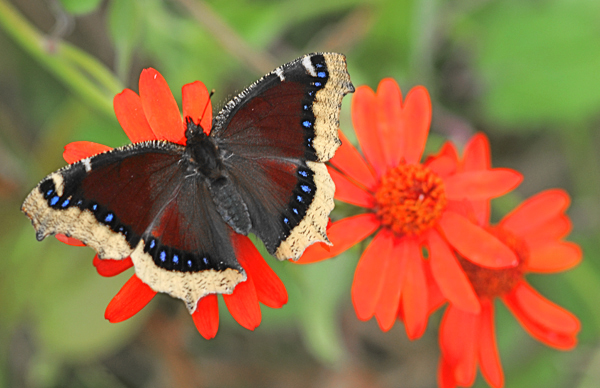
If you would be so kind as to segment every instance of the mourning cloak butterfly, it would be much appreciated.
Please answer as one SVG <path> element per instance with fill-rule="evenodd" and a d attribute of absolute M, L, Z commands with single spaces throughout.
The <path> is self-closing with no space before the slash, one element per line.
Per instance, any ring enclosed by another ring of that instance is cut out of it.
<path fill-rule="evenodd" d="M 325 231 L 329 213 L 333 207 L 334 185 L 323 163 L 332 157 L 340 142 L 337 134 L 342 97 L 354 90 L 346 69 L 345 56 L 334 53 L 318 53 L 304 56 L 269 73 L 228 102 L 213 120 L 212 130 L 208 136 L 191 118 L 186 118 L 186 146 L 166 141 L 151 141 L 132 144 L 87 158 L 62 168 L 43 179 L 24 201 L 21 209 L 32 221 L 38 241 L 52 234 L 61 234 L 78 239 L 95 250 L 101 259 L 124 259 L 130 255 L 138 277 L 155 291 L 168 293 L 185 301 L 189 311 L 193 312 L 199 299 L 210 293 L 231 293 L 236 285 L 246 279 L 245 272 L 236 259 L 231 235 L 253 233 L 263 241 L 268 251 L 280 260 L 299 257 L 307 246 L 318 241 L 328 242 Z"/>

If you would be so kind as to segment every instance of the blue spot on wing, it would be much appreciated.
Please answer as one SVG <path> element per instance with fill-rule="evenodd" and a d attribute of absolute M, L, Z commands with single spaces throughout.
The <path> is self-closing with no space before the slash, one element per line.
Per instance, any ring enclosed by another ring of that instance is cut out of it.
<path fill-rule="evenodd" d="M 310 193 L 311 192 L 311 188 L 309 186 L 305 185 L 302 185 L 300 186 L 302 190 L 303 191 L 307 193 Z"/>
<path fill-rule="evenodd" d="M 161 251 L 159 257 L 162 262 L 165 262 L 166 260 L 166 253 L 163 249 L 163 251 Z"/>
<path fill-rule="evenodd" d="M 68 206 L 70 202 L 71 201 L 67 198 L 61 205 L 62 208 L 64 208 Z"/>
<path fill-rule="evenodd" d="M 176 265 L 179 261 L 179 258 L 177 254 L 176 253 L 173 257 L 173 261 Z"/>
<path fill-rule="evenodd" d="M 155 247 L 156 243 L 154 239 L 153 238 L 150 242 L 150 249 L 153 249 Z"/>
<path fill-rule="evenodd" d="M 107 222 L 107 223 L 112 221 L 114 217 L 115 216 L 111 213 L 108 213 L 105 218 L 105 222 Z"/>
<path fill-rule="evenodd" d="M 321 78 L 325 78 L 327 77 L 326 72 L 322 71 L 321 71 L 317 73 L 317 77 Z"/>
<path fill-rule="evenodd" d="M 312 123 L 310 121 L 306 120 L 302 122 L 302 125 L 306 128 L 310 128 L 312 127 Z"/>
<path fill-rule="evenodd" d="M 51 198 L 50 203 L 51 206 L 55 206 L 58 202 L 60 198 L 59 196 L 55 196 Z"/>
<path fill-rule="evenodd" d="M 308 177 L 308 172 L 304 170 L 299 170 L 298 174 L 299 172 L 299 176 L 300 175 L 304 177 Z"/>

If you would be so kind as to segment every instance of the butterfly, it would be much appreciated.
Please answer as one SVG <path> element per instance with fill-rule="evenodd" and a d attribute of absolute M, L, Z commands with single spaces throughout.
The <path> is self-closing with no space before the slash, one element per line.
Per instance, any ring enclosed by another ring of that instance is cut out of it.
<path fill-rule="evenodd" d="M 262 240 L 268 252 L 281 260 L 299 258 L 307 246 L 316 242 L 327 242 L 326 229 L 329 214 L 333 208 L 334 185 L 325 165 L 341 143 L 337 135 L 342 97 L 354 91 L 347 69 L 345 56 L 335 53 L 313 53 L 280 66 L 248 87 L 227 103 L 214 118 L 210 135 L 190 117 L 185 117 L 185 145 L 157 140 L 131 144 L 89 157 L 64 167 L 43 179 L 24 201 L 22 211 L 31 219 L 39 242 L 49 235 L 62 234 L 79 240 L 96 251 L 101 259 L 123 259 L 131 256 L 137 276 L 155 291 L 167 293 L 184 301 L 191 314 L 200 298 L 211 293 L 231 293 L 236 285 L 247 279 L 244 270 L 235 257 L 231 236 L 253 234 Z"/>

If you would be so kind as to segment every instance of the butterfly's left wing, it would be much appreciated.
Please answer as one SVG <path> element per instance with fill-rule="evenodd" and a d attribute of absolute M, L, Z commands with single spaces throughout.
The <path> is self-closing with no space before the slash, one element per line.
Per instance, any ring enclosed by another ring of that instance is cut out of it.
<path fill-rule="evenodd" d="M 78 239 L 98 252 L 100 259 L 121 259 L 131 256 L 138 277 L 155 291 L 167 293 L 184 301 L 190 312 L 194 312 L 199 299 L 210 293 L 231 293 L 236 285 L 246 279 L 246 273 L 237 260 L 233 244 L 234 232 L 220 216 L 212 200 L 206 182 L 189 172 L 184 146 L 163 141 L 152 141 L 129 145 L 84 159 L 49 175 L 31 192 L 23 203 L 22 210 L 32 221 L 38 240 L 53 234 L 63 234 Z"/>
<path fill-rule="evenodd" d="M 329 214 L 333 207 L 334 185 L 323 163 L 332 157 L 340 142 L 337 135 L 341 102 L 344 95 L 354 91 L 346 66 L 345 56 L 335 53 L 317 53 L 307 55 L 276 69 L 253 84 L 228 103 L 215 118 L 211 136 L 219 148 L 230 177 L 247 206 L 252 224 L 251 231 L 263 240 L 267 249 L 279 259 L 292 258 L 297 259 L 308 245 L 320 241 L 328 242 L 325 231 Z"/>

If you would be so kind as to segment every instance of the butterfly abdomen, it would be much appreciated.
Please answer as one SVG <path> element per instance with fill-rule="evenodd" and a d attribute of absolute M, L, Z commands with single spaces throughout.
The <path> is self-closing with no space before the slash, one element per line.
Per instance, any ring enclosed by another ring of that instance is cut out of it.
<path fill-rule="evenodd" d="M 222 157 L 218 148 L 214 143 L 212 138 L 208 137 L 192 120 L 188 120 L 186 133 L 187 141 L 185 153 L 187 157 L 185 159 L 187 174 L 197 180 L 199 185 L 206 185 L 216 209 L 225 222 L 237 233 L 248 235 L 252 225 L 247 207 L 224 167 Z"/>
<path fill-rule="evenodd" d="M 216 180 L 208 183 L 208 187 L 213 201 L 219 213 L 225 222 L 237 233 L 247 235 L 252 227 L 251 221 L 247 206 L 244 202 L 240 194 L 236 189 L 232 181 L 224 176 Z"/>

